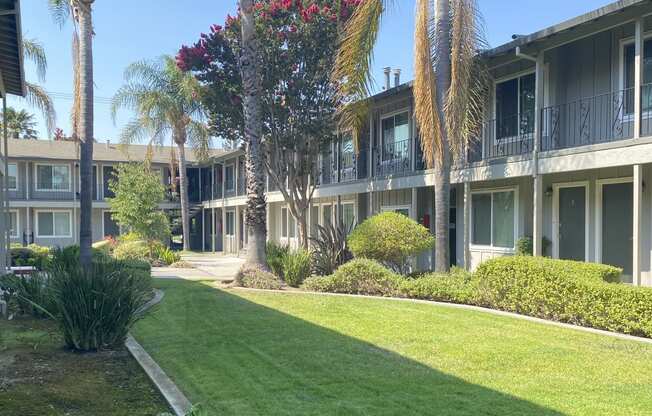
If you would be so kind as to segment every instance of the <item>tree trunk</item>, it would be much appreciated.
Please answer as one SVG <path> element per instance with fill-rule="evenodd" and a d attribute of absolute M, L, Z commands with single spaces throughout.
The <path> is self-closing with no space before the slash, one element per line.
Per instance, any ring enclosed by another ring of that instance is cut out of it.
<path fill-rule="evenodd" d="M 450 27 L 450 0 L 435 0 L 435 14 L 437 58 L 435 62 L 436 86 L 437 94 L 436 99 L 440 118 L 442 147 L 441 160 L 436 160 L 435 173 L 435 272 L 448 272 L 450 267 L 449 250 L 449 205 L 451 156 L 446 122 L 445 111 L 451 80 L 451 63 L 450 56 L 451 50 Z"/>
<path fill-rule="evenodd" d="M 183 250 L 190 251 L 190 228 L 188 191 L 186 166 L 185 151 L 185 140 L 179 138 L 174 140 L 178 148 L 178 159 L 179 181 L 179 191 L 181 207 L 182 228 L 183 240 Z"/>
<path fill-rule="evenodd" d="M 79 61 L 80 85 L 80 106 L 81 110 L 80 125 L 80 219 L 79 233 L 80 255 L 80 263 L 85 268 L 91 265 L 92 258 L 92 230 L 91 226 L 92 208 L 92 168 L 94 131 L 93 84 L 93 69 L 92 40 L 93 32 L 91 3 L 84 1 L 79 11 L 79 26 L 80 38 L 79 49 L 80 57 Z"/>
<path fill-rule="evenodd" d="M 247 181 L 247 207 L 245 213 L 245 221 L 248 234 L 247 257 L 247 264 L 267 269 L 265 250 L 267 237 L 266 220 L 265 173 L 264 154 L 261 141 L 262 133 L 262 124 L 260 104 L 261 82 L 259 63 L 258 45 L 255 35 L 255 24 L 253 12 L 253 0 L 240 0 L 240 4 L 242 24 L 242 48 L 241 65 L 244 99 L 245 142 L 246 146 L 245 165 Z"/>
<path fill-rule="evenodd" d="M 307 209 L 302 211 L 297 220 L 299 235 L 299 241 L 301 246 L 305 249 L 309 249 L 308 228 L 306 215 Z"/>

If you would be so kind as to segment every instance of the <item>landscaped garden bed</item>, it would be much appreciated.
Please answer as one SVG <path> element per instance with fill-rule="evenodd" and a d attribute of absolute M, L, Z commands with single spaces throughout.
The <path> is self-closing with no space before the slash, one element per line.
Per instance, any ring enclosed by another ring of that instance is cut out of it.
<path fill-rule="evenodd" d="M 133 332 L 138 340 L 194 404 L 199 403 L 211 414 L 229 415 L 252 414 L 294 415 L 351 414 L 393 415 L 397 414 L 478 415 L 646 415 L 652 407 L 649 388 L 652 383 L 652 345 L 476 311 L 425 303 L 399 302 L 389 299 L 241 290 L 219 290 L 200 283 L 155 279 L 155 285 L 165 291 L 165 297 L 155 312 L 137 323 Z"/>
<path fill-rule="evenodd" d="M 3 416 L 96 415 L 152 416 L 169 410 L 166 403 L 137 363 L 124 348 L 96 353 L 73 353 L 62 349 L 63 342 L 53 321 L 23 317 L 9 321 L 0 319 L 0 412 Z"/>

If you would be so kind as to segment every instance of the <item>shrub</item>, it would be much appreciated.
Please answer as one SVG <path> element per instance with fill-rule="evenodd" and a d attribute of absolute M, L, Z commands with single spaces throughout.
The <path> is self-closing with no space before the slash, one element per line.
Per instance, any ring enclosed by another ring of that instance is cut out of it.
<path fill-rule="evenodd" d="M 632 287 L 621 283 L 611 283 L 618 281 L 621 270 L 611 266 L 533 257 L 516 256 L 494 259 L 480 265 L 477 271 L 479 302 L 485 306 L 565 322 L 636 335 L 652 336 L 652 289 Z"/>
<path fill-rule="evenodd" d="M 283 274 L 283 279 L 289 286 L 298 287 L 302 284 L 304 280 L 310 276 L 311 272 L 311 253 L 304 249 L 299 249 L 295 251 L 286 253 L 282 258 Z"/>
<path fill-rule="evenodd" d="M 453 268 L 449 274 L 439 273 L 430 273 L 422 275 L 414 279 L 404 279 L 401 283 L 400 290 L 403 295 L 410 298 L 447 302 L 472 304 L 475 303 L 476 291 L 475 282 L 472 275 L 462 269 Z"/>
<path fill-rule="evenodd" d="M 112 252 L 117 243 L 115 239 L 109 236 L 104 239 L 94 243 L 92 245 L 93 248 L 99 250 L 103 252 L 107 255 L 110 255 Z"/>
<path fill-rule="evenodd" d="M 40 246 L 35 244 L 31 244 L 25 247 L 18 245 L 14 245 L 10 248 L 11 266 L 31 266 L 39 270 L 45 269 L 48 265 L 51 258 L 51 251 L 49 247 Z"/>
<path fill-rule="evenodd" d="M 374 216 L 366 220 L 356 228 L 348 238 L 349 247 L 355 257 L 362 257 L 376 260 L 399 272 L 404 272 L 406 261 L 409 257 L 420 253 L 434 246 L 434 238 L 426 228 L 406 216 L 392 212 L 386 212 Z"/>
<path fill-rule="evenodd" d="M 309 238 L 312 244 L 312 255 L 313 271 L 319 275 L 330 275 L 341 265 L 351 260 L 353 256 L 348 248 L 347 237 L 351 230 L 351 225 L 346 225 L 342 224 L 335 226 L 329 222 L 324 226 L 317 225 L 317 236 Z"/>
<path fill-rule="evenodd" d="M 244 265 L 237 273 L 234 281 L 234 285 L 248 288 L 277 290 L 282 288 L 280 280 L 273 274 L 255 267 Z"/>
<path fill-rule="evenodd" d="M 516 251 L 518 255 L 533 255 L 533 242 L 531 237 L 523 237 L 516 241 Z"/>
<path fill-rule="evenodd" d="M 38 318 L 43 318 L 48 316 L 46 311 L 54 309 L 50 299 L 48 279 L 45 273 L 34 273 L 30 275 L 18 275 L 8 274 L 0 277 L 0 290 L 5 293 L 4 297 L 8 304 L 15 304 L 19 313 L 28 314 Z"/>
<path fill-rule="evenodd" d="M 51 294 L 56 310 L 52 315 L 56 318 L 63 334 L 64 342 L 68 348 L 81 351 L 89 351 L 114 347 L 122 344 L 129 330 L 138 318 L 138 312 L 151 296 L 151 277 L 149 273 L 126 267 L 124 263 L 113 261 L 93 262 L 91 269 L 83 269 L 79 265 L 55 266 L 50 273 Z"/>
<path fill-rule="evenodd" d="M 126 241 L 122 241 L 118 244 L 114 250 L 113 255 L 116 259 L 121 260 L 127 260 L 125 259 L 135 260 L 150 261 L 150 249 L 148 245 L 145 241 L 141 240 L 128 240 Z"/>
<path fill-rule="evenodd" d="M 277 276 L 278 278 L 283 279 L 283 259 L 289 252 L 289 246 L 276 243 L 272 241 L 268 241 L 266 245 L 266 259 L 269 266 L 273 274 Z"/>
<path fill-rule="evenodd" d="M 341 293 L 384 296 L 393 296 L 399 294 L 399 288 L 402 278 L 376 261 L 368 259 L 354 259 L 338 268 L 333 275 L 327 276 L 318 276 L 307 278 L 303 286 L 307 290 L 322 292 Z"/>
<path fill-rule="evenodd" d="M 161 246 L 156 248 L 155 257 L 166 265 L 170 265 L 177 262 L 181 261 L 181 255 L 167 247 L 161 245 Z"/>

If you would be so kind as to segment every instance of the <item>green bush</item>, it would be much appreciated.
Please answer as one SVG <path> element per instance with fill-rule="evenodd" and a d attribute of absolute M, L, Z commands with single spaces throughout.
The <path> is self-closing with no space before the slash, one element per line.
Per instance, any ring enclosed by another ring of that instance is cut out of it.
<path fill-rule="evenodd" d="M 406 262 L 408 258 L 433 247 L 434 239 L 429 230 L 406 216 L 392 212 L 386 212 L 371 217 L 355 228 L 348 240 L 349 247 L 354 256 L 376 260 L 399 272 L 404 272 L 406 268 Z"/>
<path fill-rule="evenodd" d="M 177 262 L 181 261 L 181 255 L 177 252 L 176 252 L 165 246 L 161 246 L 156 248 L 155 257 L 166 265 L 170 265 Z"/>
<path fill-rule="evenodd" d="M 144 240 L 126 240 L 118 243 L 114 250 L 113 255 L 117 260 L 140 260 L 149 262 L 150 258 L 150 247 Z"/>
<path fill-rule="evenodd" d="M 297 249 L 299 250 L 287 252 L 282 258 L 283 279 L 289 286 L 298 287 L 303 283 L 303 281 L 309 277 L 311 273 L 311 253 L 304 249 Z"/>
<path fill-rule="evenodd" d="M 481 264 L 476 273 L 478 288 L 478 302 L 485 306 L 543 318 L 636 335 L 652 337 L 652 289 L 632 287 L 618 282 L 621 270 L 611 266 L 577 262 L 556 260 L 538 257 L 517 256 L 494 259 Z"/>
<path fill-rule="evenodd" d="M 129 330 L 138 318 L 137 311 L 151 298 L 151 276 L 148 272 L 127 268 L 123 263 L 114 261 L 94 262 L 90 269 L 83 269 L 79 265 L 69 264 L 64 266 L 60 264 L 55 265 L 49 273 L 51 297 L 56 312 L 51 314 L 56 319 L 63 334 L 64 342 L 68 348 L 81 351 L 88 351 L 121 346 Z"/>
<path fill-rule="evenodd" d="M 312 257 L 313 271 L 318 275 L 330 275 L 341 265 L 352 259 L 352 254 L 348 248 L 347 237 L 352 230 L 352 225 L 339 224 L 337 227 L 329 222 L 323 226 L 317 225 L 317 235 L 314 237 L 310 237 L 312 248 Z"/>
<path fill-rule="evenodd" d="M 272 241 L 268 241 L 266 245 L 266 257 L 267 263 L 271 270 L 274 275 L 281 279 L 285 278 L 284 277 L 283 272 L 283 259 L 289 252 L 289 246 L 285 245 L 282 245 Z"/>
<path fill-rule="evenodd" d="M 19 313 L 31 315 L 38 318 L 43 318 L 48 316 L 46 311 L 52 310 L 53 306 L 51 300 L 47 275 L 43 273 L 34 273 L 29 275 L 18 275 L 8 274 L 0 277 L 0 291 L 4 291 L 4 298 L 10 306 L 15 306 Z"/>
<path fill-rule="evenodd" d="M 414 279 L 405 279 L 401 282 L 400 289 L 401 294 L 409 298 L 422 299 L 436 301 L 470 304 L 475 303 L 476 291 L 476 286 L 472 274 L 458 268 L 453 268 L 449 274 L 439 273 L 430 273 L 422 275 Z"/>
<path fill-rule="evenodd" d="M 531 237 L 523 237 L 516 241 L 516 251 L 518 255 L 523 255 L 521 256 L 529 255 L 533 255 L 533 241 Z"/>
<path fill-rule="evenodd" d="M 263 289 L 276 290 L 281 289 L 282 285 L 280 280 L 273 274 L 255 267 L 245 265 L 240 269 L 236 275 L 234 283 L 237 286 L 256 289 Z"/>
<path fill-rule="evenodd" d="M 111 237 L 108 237 L 104 239 L 99 241 L 92 244 L 92 246 L 94 249 L 102 251 L 104 254 L 109 255 L 111 254 L 116 244 L 116 240 Z"/>
<path fill-rule="evenodd" d="M 379 263 L 373 260 L 361 258 L 353 260 L 340 266 L 333 275 L 327 276 L 316 276 L 308 278 L 304 283 L 303 288 L 310 291 L 385 296 L 394 296 L 399 294 L 400 283 L 403 279 L 399 276 Z"/>
<path fill-rule="evenodd" d="M 31 244 L 24 247 L 13 243 L 10 249 L 11 266 L 30 266 L 40 270 L 46 269 L 51 259 L 51 249 L 48 247 L 40 246 L 35 244 Z"/>

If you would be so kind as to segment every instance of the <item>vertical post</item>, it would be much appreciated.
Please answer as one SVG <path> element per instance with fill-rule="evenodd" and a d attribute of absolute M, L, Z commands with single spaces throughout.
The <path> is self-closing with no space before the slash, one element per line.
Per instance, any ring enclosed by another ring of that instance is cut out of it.
<path fill-rule="evenodd" d="M 225 205 L 223 204 L 221 209 L 222 215 L 221 238 L 222 236 L 222 253 L 225 254 L 226 252 L 226 227 L 227 229 L 226 222 L 226 212 Z"/>
<path fill-rule="evenodd" d="M 532 241 L 533 239 L 533 255 L 538 256 L 543 256 L 543 247 L 542 243 L 543 233 L 543 182 L 542 177 L 538 171 L 538 156 L 542 135 L 542 117 L 544 97 L 544 53 L 540 52 L 536 57 L 535 76 L 535 102 L 533 150 L 533 232 Z"/>
<path fill-rule="evenodd" d="M 643 213 L 643 207 L 642 203 L 643 195 L 643 178 L 642 165 L 638 164 L 633 166 L 633 240 L 632 279 L 633 286 L 641 286 L 641 239 L 642 235 L 641 228 L 641 217 Z"/>
<path fill-rule="evenodd" d="M 205 250 L 205 210 L 202 206 L 201 212 L 200 210 L 201 215 L 202 231 L 202 240 L 201 238 L 202 243 L 201 252 L 204 252 Z"/>
<path fill-rule="evenodd" d="M 634 138 L 639 138 L 641 130 L 641 103 L 642 70 L 643 48 L 643 17 L 638 17 L 635 22 L 635 46 L 634 69 L 635 74 L 634 81 Z M 623 99 L 626 99 L 627 92 L 625 90 Z"/>
<path fill-rule="evenodd" d="M 411 189 L 411 209 L 412 219 L 416 221 L 418 221 L 417 208 L 417 188 L 413 187 Z"/>
<path fill-rule="evenodd" d="M 3 237 L 4 257 L 1 264 L 3 272 L 6 268 L 11 266 L 10 259 L 10 240 L 9 233 L 10 235 L 9 227 L 6 226 L 8 214 L 8 164 L 8 136 L 7 123 L 3 122 L 3 155 L 4 169 L 2 181 L 2 212 L 3 216 L 2 220 L 3 228 Z M 7 119 L 7 112 L 6 93 L 3 88 L 2 96 L 3 116 L 3 121 Z"/>
<path fill-rule="evenodd" d="M 463 239 L 464 251 L 463 255 L 464 257 L 464 269 L 471 271 L 471 257 L 470 253 L 471 235 L 470 236 L 471 230 L 470 218 L 471 206 L 471 187 L 468 178 L 464 181 L 463 216 L 463 221 L 464 235 Z"/>
<path fill-rule="evenodd" d="M 271 208 L 269 204 L 268 205 L 266 211 L 266 217 L 267 237 L 267 241 L 272 241 L 276 238 L 275 237 L 271 235 L 270 229 L 271 223 Z M 268 184 L 269 182 L 269 176 L 268 178 Z"/>
<path fill-rule="evenodd" d="M 215 207 L 211 208 L 211 219 L 212 217 L 211 226 L 212 230 L 211 237 L 211 246 L 212 250 L 211 250 L 214 254 L 216 251 L 216 212 Z"/>
<path fill-rule="evenodd" d="M 234 228 L 235 236 L 234 235 L 236 251 L 236 256 L 239 256 L 240 252 L 240 215 L 239 217 L 240 212 L 240 208 L 237 204 L 235 208 Z M 237 185 L 236 188 L 237 190 Z"/>

